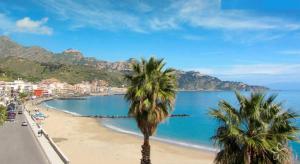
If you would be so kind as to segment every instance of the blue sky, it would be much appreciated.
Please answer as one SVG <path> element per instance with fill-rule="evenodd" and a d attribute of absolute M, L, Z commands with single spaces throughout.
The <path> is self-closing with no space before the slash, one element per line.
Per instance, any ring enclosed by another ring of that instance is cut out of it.
<path fill-rule="evenodd" d="M 300 0 L 292 0 L 277 1 L 271 0 L 149 0 L 125 0 L 121 1 L 105 0 L 84 0 L 80 1 L 62 0 L 0 0 L 0 35 L 7 35 L 16 41 L 26 46 L 37 45 L 55 52 L 60 52 L 68 48 L 74 48 L 80 50 L 87 56 L 92 56 L 98 59 L 112 61 L 126 60 L 133 57 L 137 58 L 154 56 L 166 59 L 168 66 L 186 70 L 197 70 L 203 73 L 213 75 L 225 80 L 243 81 L 249 83 L 276 87 L 289 84 L 300 84 Z"/>

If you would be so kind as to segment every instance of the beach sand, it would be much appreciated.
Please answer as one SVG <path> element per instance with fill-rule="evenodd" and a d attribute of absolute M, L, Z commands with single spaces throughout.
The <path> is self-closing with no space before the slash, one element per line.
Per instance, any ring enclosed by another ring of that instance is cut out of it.
<path fill-rule="evenodd" d="M 42 126 L 70 160 L 72 164 L 91 164 L 95 163 L 108 164 L 139 164 L 141 156 L 141 145 L 143 141 L 142 137 L 116 132 L 112 130 L 99 125 L 99 120 L 92 118 L 77 117 L 57 110 L 49 109 L 39 106 L 38 108 L 48 116 L 50 116 L 43 122 Z M 215 156 L 215 154 L 211 152 L 203 151 L 177 146 L 153 140 L 150 141 L 151 147 L 151 158 L 153 164 L 207 164 L 212 163 Z"/>

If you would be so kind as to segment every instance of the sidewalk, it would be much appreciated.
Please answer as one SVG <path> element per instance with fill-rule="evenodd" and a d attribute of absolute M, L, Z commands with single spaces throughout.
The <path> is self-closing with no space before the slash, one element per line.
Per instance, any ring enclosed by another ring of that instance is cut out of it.
<path fill-rule="evenodd" d="M 38 136 L 38 130 L 40 130 L 37 125 L 29 115 L 30 114 L 26 111 L 24 111 L 24 114 L 28 122 L 28 123 L 32 130 L 35 136 L 38 141 L 38 142 L 44 151 L 48 159 L 51 164 L 64 164 L 63 160 L 60 157 L 54 149 L 49 141 L 44 135 L 40 136 Z"/>

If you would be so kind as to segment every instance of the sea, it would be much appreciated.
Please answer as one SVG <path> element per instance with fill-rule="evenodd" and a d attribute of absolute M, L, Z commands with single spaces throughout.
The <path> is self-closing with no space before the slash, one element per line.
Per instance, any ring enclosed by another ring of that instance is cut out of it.
<path fill-rule="evenodd" d="M 169 118 L 159 125 L 156 134 L 151 138 L 158 140 L 181 146 L 210 151 L 216 151 L 218 150 L 211 138 L 214 134 L 218 125 L 216 120 L 209 116 L 210 109 L 217 108 L 219 100 L 225 100 L 236 106 L 238 105 L 234 92 L 230 91 L 183 91 L 177 93 L 175 106 L 172 114 L 187 114 L 191 116 L 187 117 L 175 117 Z M 44 102 L 44 106 L 48 107 L 76 115 L 86 116 L 89 115 L 118 115 L 120 116 L 127 115 L 128 111 L 128 104 L 124 99 L 124 95 L 113 95 L 109 96 L 92 96 L 86 97 L 86 100 L 53 100 Z M 106 127 L 120 132 L 125 133 L 142 136 L 133 118 L 124 118 L 122 119 L 101 119 L 101 124 Z M 278 96 L 276 100 L 278 102 L 282 102 L 285 109 L 291 110 L 300 114 L 300 91 L 270 91 L 266 94 L 277 94 Z M 296 158 L 300 155 L 300 144 L 295 142 L 290 142 L 290 146 Z M 292 121 L 300 127 L 300 119 Z M 249 95 L 249 92 L 244 92 L 241 94 Z"/>

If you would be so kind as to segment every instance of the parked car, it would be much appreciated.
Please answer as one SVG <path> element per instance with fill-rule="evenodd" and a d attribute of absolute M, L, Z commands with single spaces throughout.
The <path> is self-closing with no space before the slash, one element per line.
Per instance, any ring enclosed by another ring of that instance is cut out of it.
<path fill-rule="evenodd" d="M 16 116 L 16 113 L 12 111 L 9 111 L 8 114 L 7 119 L 10 121 L 14 121 Z"/>
<path fill-rule="evenodd" d="M 25 121 L 23 121 L 21 125 L 23 126 L 27 126 L 29 124 Z"/>
<path fill-rule="evenodd" d="M 17 114 L 23 114 L 23 111 L 21 110 L 17 112 L 19 113 Z"/>
<path fill-rule="evenodd" d="M 10 103 L 7 107 L 7 111 L 14 111 L 15 109 L 16 108 L 14 103 Z"/>

